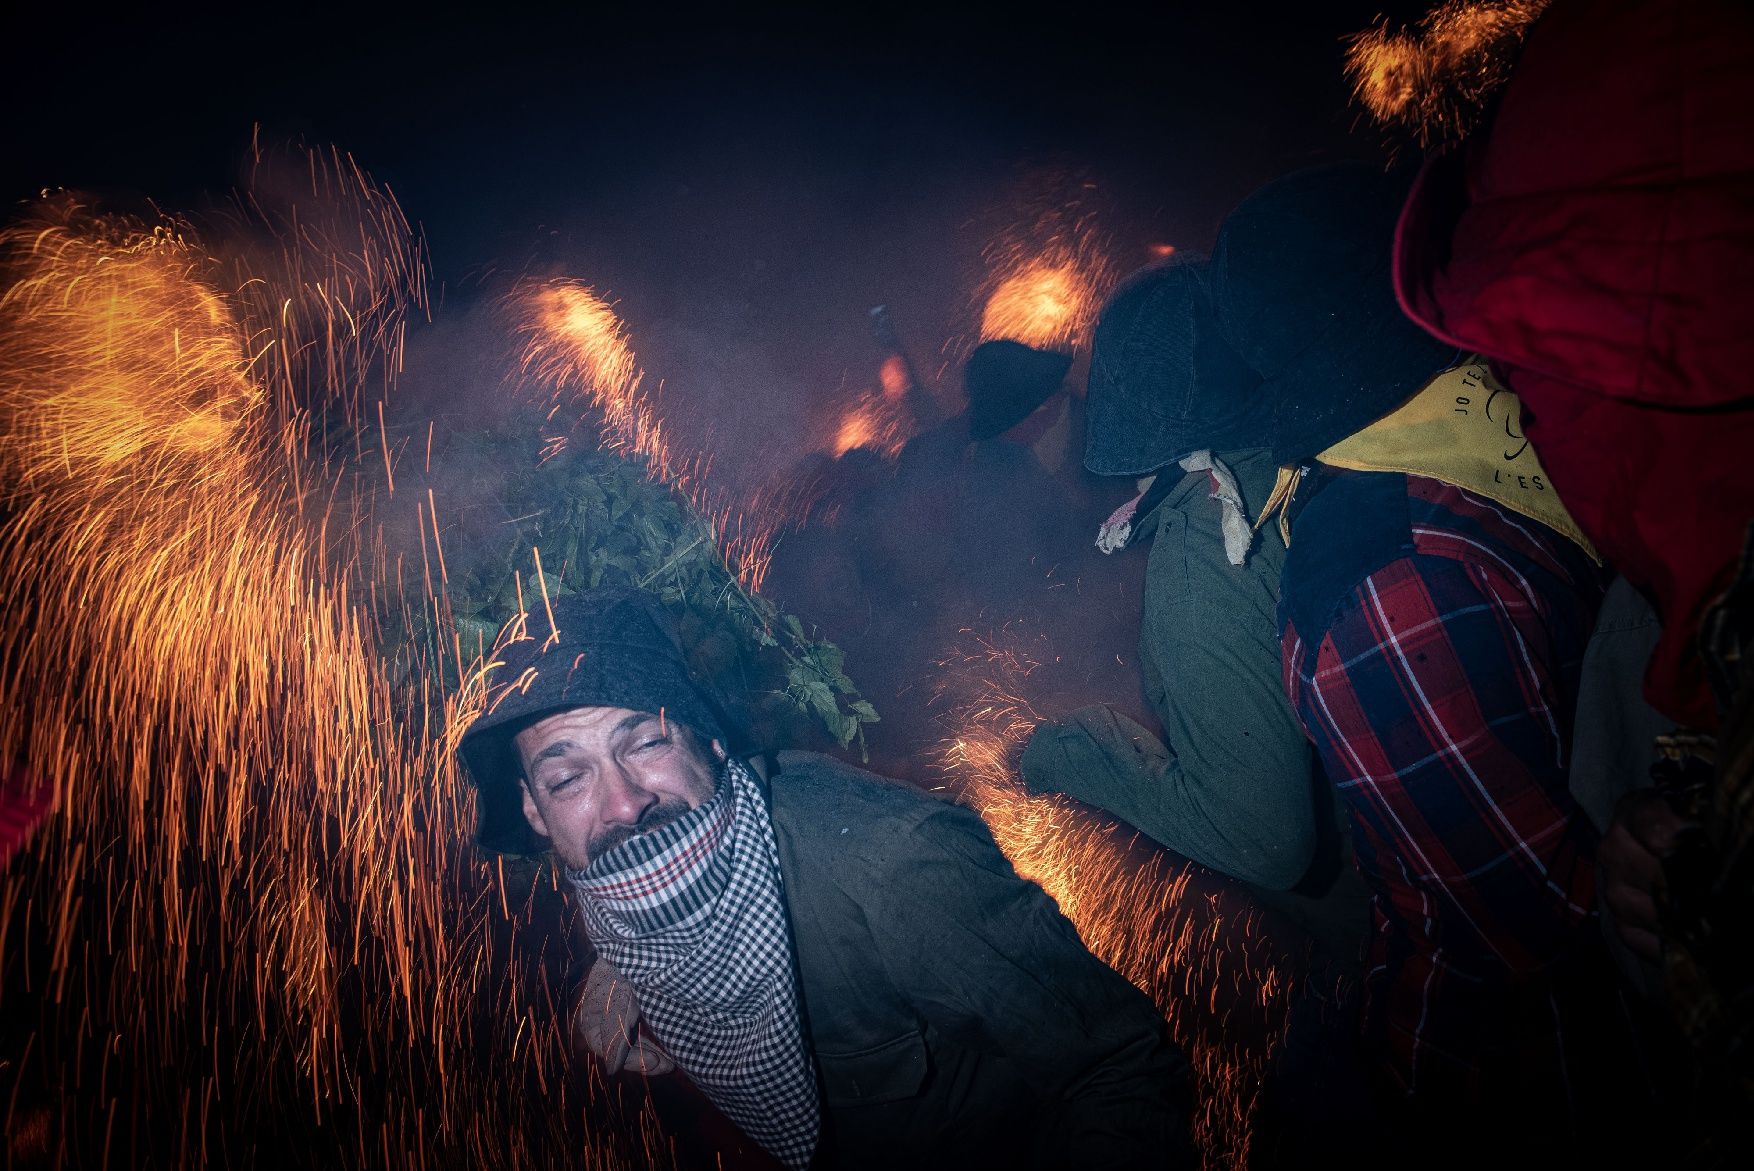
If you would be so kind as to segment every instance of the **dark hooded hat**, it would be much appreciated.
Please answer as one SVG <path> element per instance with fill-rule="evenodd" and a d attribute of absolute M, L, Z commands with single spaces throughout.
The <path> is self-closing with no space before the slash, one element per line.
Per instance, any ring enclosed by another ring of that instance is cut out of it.
<path fill-rule="evenodd" d="M 1259 395 L 1260 380 L 1223 340 L 1208 294 L 1204 257 L 1179 253 L 1134 275 L 1111 296 L 1096 327 L 1088 393 L 1085 465 L 1092 473 L 1118 476 L 1147 475 L 1199 449 L 1224 450 L 1260 446 L 1271 418 Z"/>
<path fill-rule="evenodd" d="M 543 844 L 526 823 L 519 786 L 521 767 L 512 741 L 518 732 L 546 716 L 577 707 L 612 707 L 657 713 L 688 727 L 704 740 L 726 740 L 719 707 L 691 677 L 667 611 L 650 595 L 628 589 L 605 589 L 552 600 L 553 625 L 545 605 L 530 610 L 522 633 L 497 647 L 485 710 L 462 737 L 459 752 L 478 791 L 477 839 L 483 847 L 500 853 L 538 853 Z"/>
<path fill-rule="evenodd" d="M 996 437 L 1027 418 L 1060 389 L 1073 360 L 1067 354 L 1030 347 L 1016 341 L 1000 339 L 983 343 L 972 352 L 964 371 L 970 437 L 976 441 Z"/>
<path fill-rule="evenodd" d="M 1395 224 L 1413 175 L 1406 171 L 1386 173 L 1362 163 L 1340 163 L 1302 170 L 1268 184 L 1245 199 L 1222 224 L 1211 267 L 1212 298 L 1227 339 L 1261 377 L 1264 398 L 1272 403 L 1273 423 L 1258 445 L 1270 445 L 1276 462 L 1284 466 L 1306 460 L 1393 410 L 1414 395 L 1435 373 L 1454 364 L 1459 352 L 1426 334 L 1403 315 L 1394 296 L 1390 265 Z"/>

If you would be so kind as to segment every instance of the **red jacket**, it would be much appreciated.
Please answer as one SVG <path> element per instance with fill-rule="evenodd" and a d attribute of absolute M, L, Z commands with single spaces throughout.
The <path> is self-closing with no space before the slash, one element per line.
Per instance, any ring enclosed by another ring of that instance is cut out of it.
<path fill-rule="evenodd" d="M 1665 627 L 1646 676 L 1646 696 L 1661 712 L 1694 727 L 1715 728 L 1717 714 L 1692 641 L 1703 613 L 1726 586 L 1754 509 L 1754 7 L 1742 0 L 1559 0 L 1535 28 L 1490 127 L 1460 149 L 1430 160 L 1411 193 L 1397 232 L 1394 280 L 1406 313 L 1437 336 L 1487 356 L 1525 405 L 1525 428 L 1575 518 L 1605 556 L 1655 603 Z"/>

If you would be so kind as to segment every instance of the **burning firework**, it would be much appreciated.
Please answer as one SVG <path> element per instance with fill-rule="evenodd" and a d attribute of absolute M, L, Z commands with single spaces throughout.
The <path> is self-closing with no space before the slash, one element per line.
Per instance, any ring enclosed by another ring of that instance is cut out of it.
<path fill-rule="evenodd" d="M 1422 149 L 1464 137 L 1508 77 L 1525 34 L 1551 0 L 1448 0 L 1434 8 L 1419 22 L 1417 35 L 1410 31 L 1391 32 L 1386 22 L 1349 38 L 1345 69 L 1357 99 L 1381 126 L 1411 135 Z"/>
<path fill-rule="evenodd" d="M 1097 227 L 1094 215 L 1084 207 L 1086 191 L 1071 195 L 1036 194 L 1021 223 L 1002 233 L 986 251 L 987 273 L 978 340 L 1008 339 L 1042 349 L 1072 350 L 1088 337 L 1102 298 L 1115 280 L 1107 242 Z"/>

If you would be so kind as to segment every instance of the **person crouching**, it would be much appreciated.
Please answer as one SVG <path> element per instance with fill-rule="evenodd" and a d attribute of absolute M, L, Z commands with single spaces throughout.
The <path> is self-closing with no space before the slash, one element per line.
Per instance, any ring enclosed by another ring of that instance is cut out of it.
<path fill-rule="evenodd" d="M 818 753 L 782 752 L 769 778 L 732 754 L 717 707 L 694 683 L 652 597 L 628 591 L 600 591 L 559 600 L 499 650 L 487 711 L 465 733 L 460 751 L 481 793 L 479 836 L 490 849 L 545 845 L 563 871 L 598 963 L 625 992 L 614 1009 L 619 1035 L 644 1034 L 613 1054 L 632 1068 L 670 1061 L 745 1133 L 787 1167 L 981 1165 L 1123 1167 L 1191 1164 L 1184 1095 L 1187 1071 L 1154 1004 L 1086 950 L 1047 894 L 1015 873 L 976 814 Z M 585 1011 L 612 1011 L 593 997 Z"/>

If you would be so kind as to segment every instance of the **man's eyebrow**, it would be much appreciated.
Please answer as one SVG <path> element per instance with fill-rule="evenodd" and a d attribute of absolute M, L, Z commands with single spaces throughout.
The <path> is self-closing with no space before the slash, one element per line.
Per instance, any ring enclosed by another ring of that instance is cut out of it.
<path fill-rule="evenodd" d="M 658 719 L 653 714 L 644 712 L 634 712 L 618 722 L 613 731 L 619 733 L 638 727 L 643 724 Z"/>
<path fill-rule="evenodd" d="M 559 740 L 550 744 L 530 759 L 532 766 L 549 759 L 562 756 L 577 749 L 577 745 L 568 740 Z"/>

